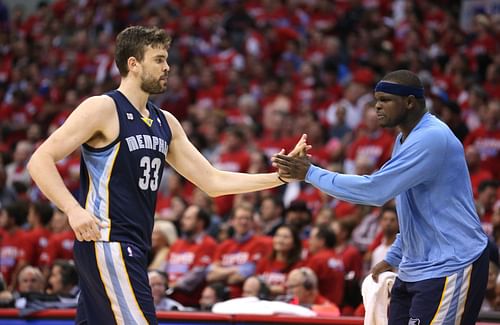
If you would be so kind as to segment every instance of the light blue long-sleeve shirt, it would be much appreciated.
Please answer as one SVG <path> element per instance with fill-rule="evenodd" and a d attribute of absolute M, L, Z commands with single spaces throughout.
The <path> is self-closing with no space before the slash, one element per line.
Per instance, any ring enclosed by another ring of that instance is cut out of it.
<path fill-rule="evenodd" d="M 426 113 L 402 144 L 400 133 L 397 137 L 391 159 L 383 165 L 381 169 L 369 176 L 345 175 L 325 170 L 315 166 L 310 167 L 306 176 L 306 181 L 323 191 L 340 199 L 359 204 L 380 206 L 395 196 L 400 230 L 396 240 L 389 250 L 385 259 L 388 263 L 399 268 L 399 276 L 401 280 L 411 282 L 440 277 L 448 276 L 459 271 L 477 259 L 485 249 L 488 238 L 482 229 L 475 209 L 469 174 L 465 160 L 463 146 L 446 125 L 430 113 Z"/>

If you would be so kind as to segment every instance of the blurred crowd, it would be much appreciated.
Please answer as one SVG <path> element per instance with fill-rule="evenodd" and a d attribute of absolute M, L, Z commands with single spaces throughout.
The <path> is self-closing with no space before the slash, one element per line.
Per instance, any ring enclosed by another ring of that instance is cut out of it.
<path fill-rule="evenodd" d="M 483 311 L 500 310 L 500 283 L 498 259 L 500 235 L 500 16 L 477 11 L 466 30 L 459 23 L 460 1 L 360 0 L 188 0 L 40 1 L 34 12 L 25 12 L 21 2 L 10 9 L 0 0 L 0 272 L 0 305 L 36 308 L 73 305 L 78 294 L 77 277 L 72 260 L 73 235 L 65 215 L 50 205 L 33 183 L 25 167 L 34 149 L 55 130 L 84 98 L 116 88 L 120 76 L 113 60 L 115 34 L 127 26 L 137 24 L 162 27 L 174 37 L 168 57 L 170 68 L 167 92 L 152 98 L 157 105 L 173 113 L 182 123 L 187 135 L 205 157 L 220 169 L 252 173 L 273 171 L 269 157 L 282 149 L 290 150 L 303 132 L 308 134 L 313 162 L 331 170 L 362 175 L 372 173 L 390 158 L 395 133 L 378 127 L 374 106 L 373 86 L 385 73 L 402 68 L 417 72 L 424 84 L 428 109 L 446 123 L 463 143 L 479 217 L 491 240 L 492 252 L 488 292 L 483 305 Z M 392 201 L 380 208 L 352 204 L 327 196 L 306 183 L 290 183 L 273 190 L 211 199 L 168 167 L 159 192 L 150 259 L 150 282 L 157 310 L 209 310 L 215 302 L 242 296 L 279 300 L 309 307 L 323 314 L 362 315 L 360 281 L 385 254 L 398 232 L 397 214 Z M 68 188 L 78 197 L 80 167 L 78 150 L 57 164 Z"/>

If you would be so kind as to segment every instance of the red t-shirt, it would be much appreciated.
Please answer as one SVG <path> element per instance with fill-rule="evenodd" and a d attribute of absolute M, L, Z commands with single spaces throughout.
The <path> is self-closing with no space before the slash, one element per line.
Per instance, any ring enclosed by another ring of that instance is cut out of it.
<path fill-rule="evenodd" d="M 204 235 L 193 241 L 188 240 L 181 238 L 176 241 L 171 247 L 167 256 L 167 264 L 166 268 L 169 278 L 169 286 L 173 287 L 175 284 L 183 275 L 197 267 L 201 267 L 205 268 L 212 263 L 212 258 L 217 246 L 215 240 L 208 235 Z M 184 305 L 191 306 L 197 305 L 203 288 L 204 280 L 191 292 L 174 291 L 172 298 Z"/>
<path fill-rule="evenodd" d="M 268 251 L 270 249 L 269 244 L 269 240 L 260 236 L 252 236 L 251 238 L 243 242 L 239 242 L 232 238 L 226 240 L 220 244 L 214 255 L 214 262 L 219 263 L 221 267 L 242 266 L 248 263 L 256 264 Z M 240 297 L 242 292 L 242 284 L 237 285 L 230 285 L 231 297 L 233 298 Z"/>
<path fill-rule="evenodd" d="M 25 238 L 25 232 L 21 230 L 16 230 L 12 232 L 2 230 L 0 233 L 0 271 L 2 274 L 6 283 L 9 284 L 11 283 L 12 279 L 11 280 L 12 273 L 19 262 L 25 258 L 25 253 L 27 244 Z"/>
<path fill-rule="evenodd" d="M 52 235 L 51 231 L 48 228 L 39 227 L 25 232 L 26 247 L 24 259 L 31 265 L 35 266 L 39 266 L 39 260 L 43 250 L 45 250 L 48 244 L 49 240 Z"/>
<path fill-rule="evenodd" d="M 327 249 L 323 249 L 311 256 L 305 264 L 312 269 L 318 277 L 319 289 L 320 294 L 324 296 L 329 300 L 340 306 L 344 295 L 344 267 L 342 259 L 333 250 Z"/>
<path fill-rule="evenodd" d="M 273 260 L 268 257 L 260 259 L 257 266 L 256 273 L 257 274 L 262 277 L 268 286 L 279 286 L 285 288 L 287 277 L 289 272 L 295 268 L 300 267 L 300 263 L 298 262 L 291 266 L 287 268 L 285 262 L 274 259 Z"/>
<path fill-rule="evenodd" d="M 478 151 L 480 155 L 481 161 L 481 167 L 490 171 L 495 177 L 495 178 L 500 179 L 500 168 L 497 166 L 500 166 L 500 129 L 490 131 L 481 126 L 469 134 L 464 141 L 464 147 L 467 147 L 469 145 L 474 145 Z"/>
<path fill-rule="evenodd" d="M 68 230 L 60 233 L 53 234 L 50 239 L 45 250 L 42 251 L 39 262 L 41 266 L 51 266 L 56 259 L 73 260 L 73 248 L 75 236 L 72 230 Z"/>

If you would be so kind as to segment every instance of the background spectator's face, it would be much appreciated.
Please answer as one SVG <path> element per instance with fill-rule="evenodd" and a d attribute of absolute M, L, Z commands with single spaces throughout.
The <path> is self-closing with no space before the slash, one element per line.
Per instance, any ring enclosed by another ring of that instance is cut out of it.
<path fill-rule="evenodd" d="M 320 210 L 316 216 L 315 220 L 315 224 L 318 225 L 327 225 L 331 222 L 333 218 L 332 211 L 330 208 L 324 208 Z"/>
<path fill-rule="evenodd" d="M 465 156 L 469 169 L 472 169 L 478 166 L 480 162 L 480 156 L 475 146 L 468 146 L 465 151 Z"/>
<path fill-rule="evenodd" d="M 211 310 L 211 307 L 217 302 L 216 295 L 215 291 L 210 287 L 205 287 L 205 288 L 202 292 L 202 293 L 201 297 L 199 301 L 200 307 L 203 310 Z"/>
<path fill-rule="evenodd" d="M 58 233 L 64 230 L 69 225 L 67 215 L 62 212 L 58 210 L 55 210 L 52 217 L 51 222 L 50 220 L 51 229 L 54 233 Z"/>
<path fill-rule="evenodd" d="M 318 232 L 318 228 L 313 228 L 311 231 L 309 241 L 309 250 L 311 253 L 315 253 L 322 248 L 322 242 L 317 236 Z"/>
<path fill-rule="evenodd" d="M 186 209 L 181 219 L 181 228 L 184 234 L 190 236 L 196 232 L 197 228 L 197 214 L 199 210 L 199 208 L 195 206 L 191 206 Z"/>
<path fill-rule="evenodd" d="M 57 265 L 55 265 L 51 270 L 48 281 L 51 289 L 51 292 L 54 294 L 60 293 L 64 291 L 63 279 L 62 278 L 61 268 Z"/>
<path fill-rule="evenodd" d="M 391 236 L 395 234 L 399 231 L 399 228 L 397 216 L 393 211 L 385 211 L 381 218 L 380 225 L 383 232 L 386 236 Z"/>
<path fill-rule="evenodd" d="M 37 274 L 37 273 L 31 270 L 23 270 L 19 276 L 19 280 L 18 291 L 21 293 L 33 292 L 37 292 L 42 293 L 44 289 L 43 277 L 41 273 Z"/>
<path fill-rule="evenodd" d="M 152 236 L 152 241 L 151 246 L 152 244 L 152 249 L 158 249 L 164 247 L 169 247 L 169 244 L 165 236 L 161 231 L 160 229 L 156 228 L 157 229 L 153 229 Z"/>
<path fill-rule="evenodd" d="M 266 199 L 262 201 L 260 208 L 260 215 L 263 221 L 269 221 L 274 219 L 276 215 L 275 211 L 276 207 L 272 199 Z"/>
<path fill-rule="evenodd" d="M 157 301 L 163 297 L 165 295 L 166 287 L 165 279 L 160 275 L 155 272 L 152 272 L 148 274 L 149 282 L 154 300 Z"/>
<path fill-rule="evenodd" d="M 495 203 L 496 199 L 497 190 L 494 186 L 490 186 L 485 188 L 482 192 L 478 194 L 478 201 L 487 209 L 488 209 L 492 208 Z"/>
<path fill-rule="evenodd" d="M 298 227 L 296 228 L 301 228 L 304 224 L 302 213 L 298 211 L 290 211 L 286 213 L 286 223 Z"/>
<path fill-rule="evenodd" d="M 288 252 L 292 249 L 293 245 L 293 236 L 289 228 L 280 227 L 276 232 L 276 233 L 273 238 L 273 249 L 279 252 Z"/>
<path fill-rule="evenodd" d="M 377 118 L 377 114 L 374 108 L 370 106 L 366 106 L 365 118 L 365 122 L 367 130 L 371 132 L 376 131 L 379 127 L 378 119 Z"/>
<path fill-rule="evenodd" d="M 255 277 L 250 277 L 244 282 L 242 296 L 245 297 L 258 297 L 260 285 L 259 280 Z"/>
<path fill-rule="evenodd" d="M 236 234 L 243 235 L 245 234 L 252 229 L 253 217 L 251 212 L 245 209 L 237 209 L 235 212 L 233 219 L 233 226 Z"/>
<path fill-rule="evenodd" d="M 299 304 L 300 303 L 304 300 L 305 295 L 306 297 L 307 292 L 303 285 L 304 281 L 304 280 L 300 272 L 296 272 L 292 271 L 289 275 L 286 283 L 287 289 L 289 294 L 295 297 L 299 300 Z"/>

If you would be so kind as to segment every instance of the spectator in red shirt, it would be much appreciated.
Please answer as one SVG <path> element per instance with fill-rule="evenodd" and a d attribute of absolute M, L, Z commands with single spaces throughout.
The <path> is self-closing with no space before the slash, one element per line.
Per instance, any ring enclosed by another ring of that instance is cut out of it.
<path fill-rule="evenodd" d="M 471 178 L 471 182 L 474 198 L 477 198 L 478 194 L 478 187 L 481 182 L 488 180 L 493 179 L 492 173 L 488 170 L 484 168 L 481 168 L 480 163 L 480 156 L 478 151 L 475 146 L 468 146 L 465 150 L 465 156 L 469 172 Z"/>
<path fill-rule="evenodd" d="M 28 205 L 24 202 L 18 201 L 8 206 L 0 212 L 0 270 L 9 288 L 12 289 L 16 287 L 15 280 L 20 269 L 26 264 L 24 256 L 25 256 L 26 247 L 25 234 L 21 227 L 26 222 L 28 211 Z"/>
<path fill-rule="evenodd" d="M 484 114 L 482 125 L 468 135 L 464 142 L 464 146 L 474 145 L 477 149 L 481 158 L 481 167 L 490 171 L 496 179 L 500 179 L 500 158 L 500 101 L 494 100 L 488 103 L 486 112 Z"/>
<path fill-rule="evenodd" d="M 253 224 L 253 207 L 249 204 L 243 203 L 235 207 L 231 222 L 234 229 L 234 236 L 221 243 L 218 247 L 206 278 L 209 283 L 219 281 L 226 283 L 230 288 L 232 298 L 241 296 L 243 281 L 248 277 L 255 274 L 256 269 L 256 265 L 261 257 L 265 254 L 268 249 L 268 242 L 265 238 L 254 235 Z"/>
<path fill-rule="evenodd" d="M 322 311 L 328 310 L 330 316 L 340 316 L 339 310 L 336 304 L 330 301 L 321 294 L 319 288 L 324 285 L 319 280 L 314 271 L 308 267 L 301 267 L 290 272 L 287 280 L 287 284 L 288 291 L 292 298 L 291 299 L 290 303 L 304 306 L 314 310 L 317 307 L 321 307 Z"/>
<path fill-rule="evenodd" d="M 52 233 L 49 228 L 49 225 L 53 215 L 53 209 L 48 202 L 36 202 L 30 204 L 28 215 L 28 222 L 30 226 L 30 230 L 26 231 L 25 235 L 26 243 L 26 251 L 24 257 L 27 263 L 34 266 L 38 266 L 40 257 L 42 253 L 46 248 Z"/>
<path fill-rule="evenodd" d="M 312 269 L 317 276 L 320 284 L 319 290 L 320 294 L 325 296 L 327 299 L 340 306 L 344 295 L 344 276 L 345 278 L 344 265 L 341 256 L 335 253 L 336 237 L 334 231 L 327 227 L 318 227 L 316 226 L 312 228 L 309 240 L 309 248 L 310 256 L 305 264 Z"/>
<path fill-rule="evenodd" d="M 351 244 L 352 237 L 351 237 L 355 224 L 353 220 L 345 219 L 334 220 L 331 225 L 336 237 L 335 251 L 342 259 L 344 266 L 344 271 L 346 274 L 352 271 L 353 273 L 351 277 L 360 280 L 362 273 L 362 257 L 360 251 L 355 246 Z"/>
<path fill-rule="evenodd" d="M 55 209 L 52 216 L 51 224 L 52 234 L 45 248 L 41 253 L 39 261 L 40 266 L 44 275 L 48 276 L 51 267 L 55 260 L 61 259 L 62 260 L 73 260 L 73 246 L 75 238 L 74 232 L 72 230 L 69 225 L 67 215 L 58 209 Z"/>
<path fill-rule="evenodd" d="M 166 259 L 166 271 L 168 275 L 168 280 L 169 288 L 174 290 L 171 297 L 185 306 L 197 306 L 204 286 L 207 267 L 211 264 L 213 255 L 217 247 L 215 240 L 204 232 L 210 226 L 210 214 L 196 205 L 191 205 L 185 211 L 181 219 L 181 223 L 182 237 L 173 243 Z"/>
<path fill-rule="evenodd" d="M 282 225 L 277 230 L 273 238 L 273 249 L 268 255 L 260 260 L 258 264 L 256 273 L 264 280 L 269 287 L 273 296 L 283 295 L 286 294 L 286 279 L 289 272 L 301 264 L 302 243 L 295 229 L 289 225 Z"/>
<path fill-rule="evenodd" d="M 245 134 L 240 128 L 232 127 L 228 129 L 223 141 L 220 155 L 214 162 L 214 166 L 221 170 L 235 172 L 245 172 L 248 170 L 250 163 L 250 155 L 245 145 L 247 141 Z M 214 199 L 218 215 L 225 216 L 230 213 L 233 203 L 234 195 L 225 195 Z"/>

